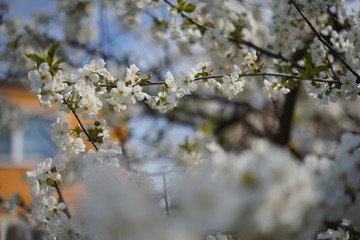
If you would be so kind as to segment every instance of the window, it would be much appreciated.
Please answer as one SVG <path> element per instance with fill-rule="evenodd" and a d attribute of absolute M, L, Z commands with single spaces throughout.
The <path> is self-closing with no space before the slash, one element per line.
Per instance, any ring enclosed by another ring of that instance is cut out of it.
<path fill-rule="evenodd" d="M 53 121 L 48 119 L 40 118 L 30 118 L 27 122 L 26 127 L 24 131 L 24 154 L 27 156 L 41 157 L 44 158 L 48 157 L 52 157 L 56 154 L 57 150 L 56 146 L 51 139 L 50 130 L 50 126 Z"/>
<path fill-rule="evenodd" d="M 12 130 L 0 133 L 0 162 L 10 162 L 19 163 L 39 161 L 48 157 L 52 157 L 56 155 L 57 151 L 57 147 L 51 139 L 50 128 L 51 123 L 55 121 L 55 117 L 48 114 L 46 115 L 32 116 L 27 118 L 23 129 L 17 130 Z"/>
<path fill-rule="evenodd" d="M 0 154 L 3 155 L 10 155 L 11 150 L 10 145 L 10 132 L 8 131 L 3 131 L 5 132 L 0 132 Z M 0 158 L 1 161 L 3 159 L 1 158 Z"/>

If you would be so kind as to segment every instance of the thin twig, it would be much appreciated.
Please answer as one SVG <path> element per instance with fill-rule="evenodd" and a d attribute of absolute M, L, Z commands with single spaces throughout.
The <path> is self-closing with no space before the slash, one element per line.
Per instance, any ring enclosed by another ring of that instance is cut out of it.
<path fill-rule="evenodd" d="M 92 144 L 94 148 L 98 151 L 98 149 L 96 145 L 92 139 L 89 135 L 87 131 L 84 127 L 81 121 L 78 116 L 65 98 L 63 98 L 63 100 L 64 102 L 73 114 L 77 120 L 83 132 L 84 132 L 88 139 Z M 66 207 L 64 210 L 64 212 L 69 219 L 71 218 L 71 215 L 68 208 L 64 198 L 61 191 L 60 187 L 57 181 L 54 181 L 54 186 L 56 190 L 59 197 L 60 201 L 64 203 Z"/>
<path fill-rule="evenodd" d="M 254 73 L 240 74 L 241 77 L 250 76 L 269 76 L 280 77 L 294 79 L 300 79 L 300 76 L 296 75 L 292 75 L 279 73 L 270 73 L 265 72 L 261 73 Z M 320 78 L 315 78 L 313 79 L 304 79 L 304 80 L 320 82 L 329 83 L 333 83 L 335 84 L 340 82 L 337 80 L 331 80 Z"/>
<path fill-rule="evenodd" d="M 70 105 L 65 98 L 63 100 L 68 107 L 71 111 L 77 120 L 82 130 L 85 134 L 90 142 L 91 142 L 93 146 L 96 150 L 97 152 L 98 150 L 98 149 L 95 143 L 91 137 L 89 135 L 87 131 L 84 127 L 81 121 L 78 116 L 75 112 L 73 108 Z"/>
<path fill-rule="evenodd" d="M 267 55 L 267 56 L 279 59 L 285 62 L 290 62 L 291 66 L 302 69 L 304 68 L 298 64 L 290 59 L 284 57 L 281 53 L 277 54 L 270 51 L 266 49 L 260 47 L 251 42 L 242 39 L 238 39 L 230 37 L 226 37 L 229 41 L 245 45 Z M 198 27 L 203 31 L 207 31 L 212 29 L 210 28 L 209 28 L 197 22 L 182 11 L 178 9 L 178 11 L 182 17 L 183 17 L 189 21 L 189 22 Z M 177 9 L 177 7 L 168 0 L 164 0 L 167 4 L 171 6 L 172 8 Z"/>
<path fill-rule="evenodd" d="M 71 218 L 71 215 L 68 208 L 63 196 L 59 185 L 57 181 L 54 181 L 54 186 L 56 190 L 59 197 L 60 202 L 64 203 L 66 207 L 64 210 L 64 212 L 69 219 Z"/>
<path fill-rule="evenodd" d="M 163 184 L 164 197 L 166 209 L 167 216 L 168 215 L 170 214 L 168 201 L 167 194 L 167 190 L 166 177 L 164 173 L 162 174 Z"/>
<path fill-rule="evenodd" d="M 326 55 L 326 60 L 328 61 L 330 69 L 333 75 L 334 80 L 335 79 L 339 79 L 338 78 L 335 71 L 333 67 L 333 65 L 330 60 L 328 55 Z"/>
<path fill-rule="evenodd" d="M 255 76 L 253 77 L 260 76 L 270 76 L 287 78 L 292 79 L 300 79 L 300 76 L 296 75 L 292 75 L 279 73 L 271 73 L 264 72 L 260 73 L 251 73 L 239 74 L 240 77 Z M 312 79 L 305 79 L 303 80 L 330 83 L 336 84 L 340 82 L 339 80 L 332 80 L 320 78 L 316 78 Z M 206 76 L 202 77 L 194 78 L 193 81 L 198 81 L 202 80 L 211 79 L 221 78 L 225 75 L 214 75 L 210 76 Z M 139 84 L 140 86 L 159 85 L 167 84 L 164 82 L 151 82 L 147 83 Z M 110 85 L 102 84 L 99 86 L 104 87 L 116 88 L 118 86 L 114 85 Z M 71 83 L 69 82 L 64 82 L 67 83 Z"/>
<path fill-rule="evenodd" d="M 228 37 L 227 39 L 230 41 L 245 45 L 258 51 L 270 57 L 271 57 L 282 60 L 282 61 L 290 63 L 292 67 L 301 68 L 299 69 L 303 69 L 305 68 L 294 61 L 285 57 L 280 53 L 277 54 L 270 51 L 264 48 L 262 48 L 249 41 L 243 40 L 244 39 L 239 39 Z"/>
<path fill-rule="evenodd" d="M 295 2 L 294 0 L 290 0 L 296 9 L 300 14 L 307 24 L 316 35 L 319 40 L 330 50 L 335 57 L 337 57 L 348 70 L 353 73 L 354 77 L 355 75 L 357 79 L 357 82 L 360 82 L 360 77 L 358 73 L 354 70 L 352 68 L 342 57 L 329 43 L 325 40 L 315 28 L 308 18 L 304 15 L 299 7 Z"/>
<path fill-rule="evenodd" d="M 185 14 L 182 12 L 184 11 L 178 10 L 181 15 L 182 16 L 188 20 L 188 21 L 202 29 L 203 31 L 208 30 L 210 30 L 207 27 L 200 24 L 195 21 L 191 18 Z M 177 9 L 177 7 L 169 1 L 168 0 L 164 0 L 167 4 L 171 6 L 172 8 Z"/>
<path fill-rule="evenodd" d="M 93 141 L 84 127 L 81 121 L 78 116 L 70 105 L 64 97 L 63 100 L 65 104 L 66 104 L 73 114 L 77 120 L 83 132 L 85 133 L 89 140 L 92 144 L 94 148 L 95 148 L 97 152 L 99 150 Z M 59 197 L 60 201 L 64 203 L 66 207 L 64 210 L 64 212 L 69 219 L 71 218 L 71 215 L 68 208 L 66 203 L 61 191 L 60 187 L 57 181 L 54 181 L 54 186 L 56 190 Z"/>

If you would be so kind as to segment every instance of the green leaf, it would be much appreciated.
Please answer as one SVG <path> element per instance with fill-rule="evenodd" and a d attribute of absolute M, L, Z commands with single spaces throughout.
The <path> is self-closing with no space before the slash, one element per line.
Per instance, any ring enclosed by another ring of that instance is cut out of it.
<path fill-rule="evenodd" d="M 180 145 L 178 145 L 179 148 L 186 151 L 186 152 L 190 152 L 194 150 L 196 146 L 196 144 L 190 144 L 188 137 L 186 137 L 185 142 L 184 144 Z"/>
<path fill-rule="evenodd" d="M 181 9 L 184 11 L 189 13 L 193 12 L 196 8 L 196 6 L 190 3 L 188 4 L 187 4 Z"/>
<path fill-rule="evenodd" d="M 312 69 L 314 68 L 314 64 L 313 62 L 311 53 L 308 53 L 304 59 L 305 64 L 305 68 L 308 70 Z"/>
<path fill-rule="evenodd" d="M 214 125 L 211 123 L 207 123 L 205 124 L 200 127 L 203 132 L 209 134 L 213 133 L 214 129 Z"/>
<path fill-rule="evenodd" d="M 49 71 L 52 76 L 55 76 L 56 74 L 56 72 L 54 68 L 49 68 Z"/>
<path fill-rule="evenodd" d="M 95 128 L 93 129 L 92 129 L 88 131 L 89 135 L 92 139 L 97 137 L 98 136 L 100 132 L 99 129 Z"/>
<path fill-rule="evenodd" d="M 53 67 L 58 67 L 60 63 L 67 61 L 68 57 L 63 57 L 56 59 L 53 63 Z"/>
<path fill-rule="evenodd" d="M 81 126 L 77 126 L 73 129 L 71 129 L 72 133 L 77 137 L 80 137 L 80 135 L 82 131 L 83 130 L 79 127 Z"/>
<path fill-rule="evenodd" d="M 300 80 L 303 80 L 307 78 L 307 72 L 301 69 L 298 69 L 298 73 L 300 77 Z"/>
<path fill-rule="evenodd" d="M 36 63 L 37 68 L 38 67 L 42 64 L 41 63 L 45 62 L 45 59 L 35 54 L 26 54 L 25 52 L 26 57 L 27 57 Z"/>
<path fill-rule="evenodd" d="M 315 74 L 317 74 L 321 72 L 325 72 L 328 71 L 329 67 L 322 65 L 318 66 L 317 66 L 313 69 L 312 73 Z"/>
<path fill-rule="evenodd" d="M 279 64 L 274 64 L 274 66 L 277 72 L 281 72 L 279 73 L 283 72 L 283 66 Z"/>
<path fill-rule="evenodd" d="M 59 45 L 59 43 L 55 43 L 57 44 L 51 44 L 48 49 L 46 59 L 50 66 L 51 64 L 52 66 L 52 62 L 54 58 L 56 51 L 56 50 Z"/>
<path fill-rule="evenodd" d="M 54 180 L 53 180 L 49 178 L 46 180 L 46 184 L 49 186 L 55 186 L 55 184 Z"/>

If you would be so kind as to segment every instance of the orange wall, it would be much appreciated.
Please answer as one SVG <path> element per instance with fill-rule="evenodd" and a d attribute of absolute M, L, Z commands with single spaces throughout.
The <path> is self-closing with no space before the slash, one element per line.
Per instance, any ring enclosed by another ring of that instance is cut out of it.
<path fill-rule="evenodd" d="M 0 96 L 3 97 L 7 98 L 10 102 L 28 112 L 31 111 L 41 112 L 45 112 L 54 111 L 55 107 L 48 109 L 46 109 L 40 106 L 39 101 L 36 97 L 31 94 L 27 88 L 25 88 L 17 86 L 7 86 L 1 85 L 0 88 Z"/>
<path fill-rule="evenodd" d="M 24 201 L 28 204 L 32 203 L 31 202 L 31 198 L 29 190 L 31 186 L 27 183 L 25 183 L 24 179 L 26 171 L 30 171 L 32 169 L 28 168 L 16 167 L 17 168 L 11 167 L 0 167 L 0 196 L 5 198 L 9 198 L 16 193 L 20 193 L 20 195 Z"/>
<path fill-rule="evenodd" d="M 31 206 L 32 199 L 30 193 L 31 185 L 25 181 L 26 171 L 32 171 L 34 168 L 10 167 L 0 167 L 0 196 L 6 199 L 8 199 L 16 193 L 19 193 L 21 199 L 27 206 Z M 64 198 L 69 207 L 77 207 L 78 202 L 85 197 L 85 192 L 82 183 L 77 183 L 70 187 L 61 187 Z M 1 216 L 1 210 L 0 213 Z"/>

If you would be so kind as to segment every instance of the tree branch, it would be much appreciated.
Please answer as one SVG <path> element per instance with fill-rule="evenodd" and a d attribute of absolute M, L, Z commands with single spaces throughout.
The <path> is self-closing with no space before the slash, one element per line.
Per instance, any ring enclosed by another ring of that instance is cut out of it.
<path fill-rule="evenodd" d="M 66 100 L 67 99 L 63 98 L 64 103 L 66 104 L 73 114 L 77 120 L 82 130 L 85 134 L 90 142 L 91 142 L 93 146 L 96 150 L 97 152 L 98 150 L 98 149 L 95 143 L 91 137 L 89 135 L 87 131 L 84 127 L 81 121 L 78 116 L 75 112 L 74 110 Z"/>
<path fill-rule="evenodd" d="M 63 100 L 65 104 L 66 104 L 73 114 L 77 120 L 82 130 L 88 138 L 88 139 L 92 144 L 94 148 L 98 151 L 98 149 L 96 145 L 89 135 L 87 131 L 84 127 L 78 116 L 70 105 L 64 97 Z M 64 212 L 69 219 L 71 218 L 71 215 L 68 208 L 64 198 L 61 191 L 60 187 L 57 181 L 54 181 L 54 186 L 56 190 L 59 197 L 60 202 L 62 202 L 64 203 L 66 207 L 64 210 Z"/>
<path fill-rule="evenodd" d="M 182 16 L 188 20 L 188 21 L 197 26 L 203 31 L 210 30 L 207 27 L 202 25 L 198 23 L 194 20 L 185 14 L 181 10 L 177 9 L 177 7 L 169 1 L 168 0 L 164 0 L 165 2 L 173 8 L 178 10 L 178 11 L 181 15 Z"/>
<path fill-rule="evenodd" d="M 282 60 L 282 61 L 290 63 L 292 67 L 303 69 L 303 67 L 298 64 L 290 59 L 288 59 L 281 54 L 282 53 L 277 54 L 270 51 L 264 48 L 260 47 L 256 45 L 251 42 L 241 39 L 238 39 L 230 37 L 226 37 L 229 41 L 245 45 L 258 51 L 270 57 Z M 204 32 L 211 29 L 197 22 L 193 19 L 185 14 L 184 12 L 180 10 L 173 4 L 168 0 L 164 0 L 167 4 L 171 6 L 172 8 L 177 9 L 181 16 L 188 20 L 189 22 L 198 27 Z"/>
<path fill-rule="evenodd" d="M 54 181 L 54 186 L 56 190 L 59 197 L 60 202 L 64 203 L 66 207 L 64 210 L 64 212 L 69 219 L 71 218 L 71 215 L 68 208 L 63 196 L 59 185 L 57 181 Z"/>
<path fill-rule="evenodd" d="M 163 173 L 162 176 L 163 183 L 164 199 L 166 208 L 166 212 L 168 216 L 170 213 L 168 201 L 167 190 L 167 186 L 165 173 Z"/>
<path fill-rule="evenodd" d="M 294 114 L 296 101 L 298 95 L 299 89 L 299 87 L 295 88 L 291 92 L 286 95 L 285 101 L 279 120 L 280 129 L 274 140 L 280 145 L 284 146 L 288 144 L 290 140 L 292 124 L 293 112 Z"/>
<path fill-rule="evenodd" d="M 279 73 L 271 73 L 263 72 L 261 73 L 251 73 L 239 74 L 240 77 L 245 77 L 252 76 L 256 77 L 263 76 L 267 76 L 280 77 L 292 79 L 300 79 L 300 76 L 296 75 L 292 75 Z M 332 80 L 320 78 L 315 78 L 313 79 L 303 79 L 306 81 L 311 81 L 327 83 L 331 83 L 336 84 L 341 82 L 338 80 Z M 193 81 L 198 81 L 202 80 L 211 79 L 221 78 L 225 75 L 214 75 L 210 76 L 207 76 L 195 78 L 194 77 Z M 159 85 L 167 84 L 164 82 L 152 82 L 148 83 L 139 84 L 140 86 Z M 104 87 L 116 88 L 118 86 L 114 85 L 108 85 L 102 84 L 99 86 Z M 72 84 L 69 82 L 64 82 L 70 84 Z"/>
<path fill-rule="evenodd" d="M 348 70 L 353 73 L 354 76 L 356 76 L 358 84 L 360 81 L 360 77 L 358 73 L 354 70 L 352 68 L 342 57 L 329 43 L 325 40 L 315 28 L 308 18 L 304 15 L 299 7 L 295 2 L 294 0 L 290 0 L 296 9 L 300 14 L 307 24 L 316 35 L 319 40 L 320 41 L 328 48 L 335 57 L 337 57 Z"/>

